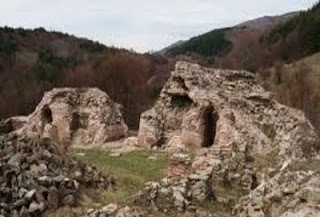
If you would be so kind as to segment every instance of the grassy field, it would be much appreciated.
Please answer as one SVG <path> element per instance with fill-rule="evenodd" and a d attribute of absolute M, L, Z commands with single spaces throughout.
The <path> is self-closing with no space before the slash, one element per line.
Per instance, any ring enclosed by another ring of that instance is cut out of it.
<path fill-rule="evenodd" d="M 164 171 L 168 163 L 168 158 L 166 153 L 163 153 L 146 150 L 139 150 L 128 153 L 118 157 L 111 157 L 108 152 L 101 150 L 72 150 L 71 155 L 81 160 L 96 166 L 101 171 L 106 174 L 111 174 L 114 178 L 116 182 L 115 189 L 111 189 L 103 191 L 92 190 L 83 190 L 81 194 L 78 206 L 73 208 L 67 207 L 61 208 L 56 211 L 48 211 L 45 216 L 50 217 L 58 217 L 62 216 L 67 217 L 73 217 L 80 216 L 90 208 L 99 208 L 110 203 L 116 203 L 120 205 L 130 204 L 133 200 L 136 193 L 143 188 L 145 183 L 149 181 L 159 181 L 164 175 Z M 151 155 L 155 159 L 148 159 Z"/>
<path fill-rule="evenodd" d="M 72 154 L 80 159 L 97 166 L 99 170 L 107 174 L 111 174 L 116 180 L 116 190 L 105 192 L 103 195 L 105 203 L 111 202 L 118 203 L 122 205 L 130 203 L 132 198 L 139 190 L 143 188 L 144 184 L 149 181 L 158 181 L 163 177 L 164 170 L 167 166 L 167 158 L 166 154 L 148 151 L 136 151 L 117 157 L 111 157 L 107 152 L 99 150 L 86 150 L 84 157 L 76 156 L 76 153 L 83 152 L 80 150 L 75 150 Z M 147 158 L 150 156 L 154 156 L 157 160 L 151 160 Z"/>

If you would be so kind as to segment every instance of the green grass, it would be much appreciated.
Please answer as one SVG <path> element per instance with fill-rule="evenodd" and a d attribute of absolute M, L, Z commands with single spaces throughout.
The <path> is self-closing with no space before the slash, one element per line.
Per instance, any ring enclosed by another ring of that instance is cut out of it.
<path fill-rule="evenodd" d="M 143 150 L 136 151 L 117 157 L 111 157 L 108 152 L 100 150 L 75 150 L 71 153 L 78 158 L 94 165 L 101 171 L 107 174 L 111 174 L 114 178 L 116 182 L 116 191 L 108 191 L 103 194 L 104 201 L 118 203 L 123 205 L 131 202 L 135 194 L 144 187 L 144 184 L 149 181 L 159 181 L 163 176 L 164 170 L 167 166 L 168 160 L 166 154 L 162 153 Z M 147 158 L 150 156 L 155 156 L 157 160 L 151 160 Z M 81 157 L 75 154 L 80 152 L 86 154 Z"/>
<path fill-rule="evenodd" d="M 109 174 L 114 177 L 116 184 L 115 188 L 106 190 L 82 189 L 78 206 L 73 208 L 67 207 L 60 208 L 59 210 L 53 211 L 48 211 L 45 216 L 48 217 L 57 217 L 61 216 L 70 217 L 82 216 L 88 208 L 99 208 L 110 203 L 115 203 L 119 205 L 130 205 L 138 191 L 143 189 L 145 183 L 149 181 L 159 181 L 164 175 L 164 171 L 168 164 L 168 159 L 167 154 L 148 150 L 139 150 L 124 154 L 118 157 L 111 157 L 107 151 L 101 150 L 81 150 L 77 149 L 75 150 L 71 150 L 70 154 L 78 159 L 89 163 L 97 167 L 97 169 L 105 174 Z M 156 160 L 147 159 L 151 156 L 155 156 Z M 79 153 L 85 154 L 83 156 L 78 154 Z"/>

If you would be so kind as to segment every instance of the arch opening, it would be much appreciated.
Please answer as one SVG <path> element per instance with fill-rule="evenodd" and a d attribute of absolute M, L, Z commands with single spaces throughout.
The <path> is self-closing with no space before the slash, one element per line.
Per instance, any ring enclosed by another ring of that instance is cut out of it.
<path fill-rule="evenodd" d="M 43 110 L 42 111 L 42 119 L 45 124 L 52 123 L 53 119 L 52 116 L 52 112 L 50 108 L 48 107 L 50 106 L 44 106 Z"/>
<path fill-rule="evenodd" d="M 203 140 L 203 147 L 211 147 L 214 143 L 216 134 L 216 130 L 218 118 L 219 118 L 217 113 L 213 107 L 211 106 L 207 108 L 206 109 L 203 116 L 204 125 Z"/>

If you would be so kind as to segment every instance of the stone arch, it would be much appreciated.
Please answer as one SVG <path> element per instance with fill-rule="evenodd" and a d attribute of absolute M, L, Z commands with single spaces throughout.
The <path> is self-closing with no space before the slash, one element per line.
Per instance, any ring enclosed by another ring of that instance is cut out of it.
<path fill-rule="evenodd" d="M 45 124 L 52 123 L 53 119 L 52 116 L 52 112 L 48 105 L 47 105 L 45 106 L 44 106 L 42 110 L 41 115 L 42 120 Z"/>
<path fill-rule="evenodd" d="M 217 113 L 213 106 L 210 106 L 205 109 L 205 110 L 202 117 L 203 121 L 203 142 L 202 146 L 205 147 L 209 147 L 213 145 L 215 140 L 217 124 L 217 122 L 219 118 Z"/>

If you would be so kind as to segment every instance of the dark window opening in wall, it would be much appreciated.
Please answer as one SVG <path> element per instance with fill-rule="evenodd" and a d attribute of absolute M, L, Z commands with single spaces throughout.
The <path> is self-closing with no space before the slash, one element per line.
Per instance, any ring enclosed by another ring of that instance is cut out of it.
<path fill-rule="evenodd" d="M 89 115 L 85 113 L 82 113 L 80 114 L 76 112 L 75 111 L 72 115 L 72 119 L 71 126 L 72 131 L 74 131 L 78 129 L 85 128 L 87 127 L 88 123 Z"/>
<path fill-rule="evenodd" d="M 78 113 L 73 113 L 72 115 L 71 130 L 74 131 L 78 129 L 78 127 L 79 129 L 81 125 L 80 116 Z"/>
<path fill-rule="evenodd" d="M 44 106 L 43 110 L 42 111 L 42 118 L 45 123 L 52 123 L 53 119 L 52 118 L 52 113 L 51 109 L 47 106 Z"/>
<path fill-rule="evenodd" d="M 213 145 L 215 140 L 217 123 L 218 119 L 218 115 L 217 113 L 212 106 L 210 107 L 209 107 L 205 110 L 203 118 L 204 118 L 204 134 L 203 147 L 209 147 Z"/>
<path fill-rule="evenodd" d="M 171 101 L 172 106 L 174 107 L 185 108 L 189 108 L 192 104 L 193 103 L 192 99 L 188 98 L 190 97 L 186 95 L 187 96 L 172 96 Z"/>
<path fill-rule="evenodd" d="M 183 89 L 184 90 L 188 90 L 188 88 L 186 86 L 184 79 L 181 77 L 174 77 L 173 80 L 174 81 L 177 83 L 178 83 L 179 87 Z"/>
<path fill-rule="evenodd" d="M 257 177 L 254 175 L 252 175 L 252 183 L 251 188 L 252 190 L 256 188 L 258 186 Z"/>

